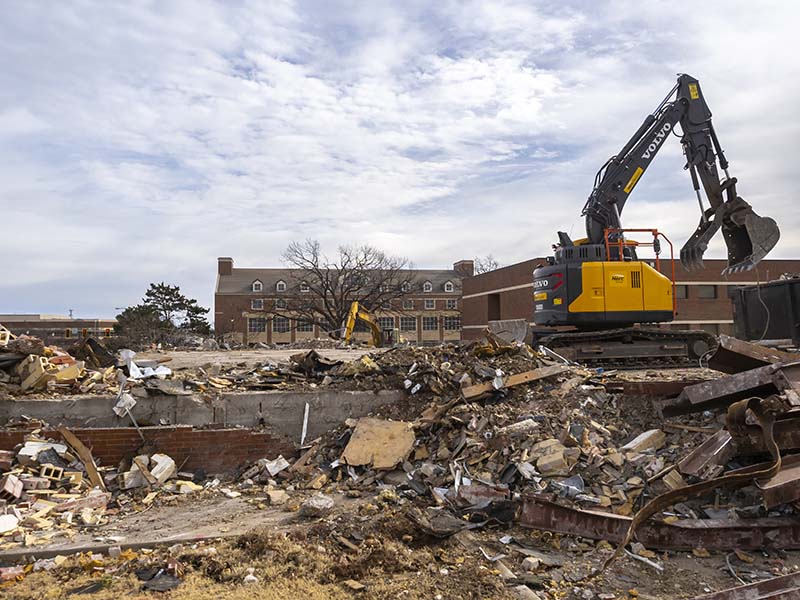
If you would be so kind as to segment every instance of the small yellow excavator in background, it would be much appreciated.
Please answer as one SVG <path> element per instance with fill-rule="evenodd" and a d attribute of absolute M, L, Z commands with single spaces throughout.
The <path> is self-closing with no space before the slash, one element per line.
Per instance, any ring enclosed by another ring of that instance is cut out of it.
<path fill-rule="evenodd" d="M 345 321 L 343 332 L 343 340 L 345 344 L 351 343 L 351 339 L 355 329 L 356 325 L 359 320 L 366 324 L 370 330 L 371 336 L 371 342 L 374 347 L 381 347 L 384 343 L 384 337 L 383 332 L 378 324 L 377 320 L 372 314 L 357 301 L 352 302 Z"/>

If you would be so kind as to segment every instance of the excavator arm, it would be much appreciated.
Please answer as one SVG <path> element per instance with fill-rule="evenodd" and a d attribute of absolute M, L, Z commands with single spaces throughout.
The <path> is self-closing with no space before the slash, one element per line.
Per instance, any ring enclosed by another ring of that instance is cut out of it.
<path fill-rule="evenodd" d="M 586 230 L 589 243 L 604 244 L 605 230 L 621 228 L 621 214 L 627 199 L 669 136 L 675 134 L 676 125 L 681 125 L 681 141 L 686 159 L 685 169 L 689 171 L 701 211 L 700 224 L 681 250 L 681 261 L 688 270 L 702 268 L 702 257 L 712 237 L 722 228 L 728 251 L 728 266 L 723 273 L 751 270 L 774 247 L 779 238 L 779 230 L 774 220 L 768 217 L 759 217 L 736 192 L 737 179 L 729 175 L 728 164 L 711 121 L 711 113 L 705 101 L 697 79 L 684 74 L 679 76 L 676 85 L 618 153 L 610 158 L 597 174 L 594 187 L 582 212 L 586 219 Z M 720 180 L 717 168 L 717 161 L 724 172 L 725 178 Z M 706 209 L 700 191 L 701 186 L 709 205 Z M 562 244 L 568 237 L 559 233 Z"/>
<path fill-rule="evenodd" d="M 359 320 L 366 324 L 370 330 L 372 338 L 372 345 L 376 347 L 381 347 L 383 343 L 383 334 L 381 329 L 377 322 L 370 312 L 361 306 L 357 300 L 352 303 L 345 321 L 343 336 L 343 340 L 345 344 L 349 344 L 357 323 Z"/>

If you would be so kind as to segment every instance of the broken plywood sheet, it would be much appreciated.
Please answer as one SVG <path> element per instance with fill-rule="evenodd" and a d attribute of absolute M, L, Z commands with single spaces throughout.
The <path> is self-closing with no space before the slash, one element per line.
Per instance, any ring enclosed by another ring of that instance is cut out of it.
<path fill-rule="evenodd" d="M 344 463 L 354 466 L 371 466 L 376 470 L 391 469 L 406 459 L 412 448 L 415 440 L 415 436 L 410 423 L 399 421 L 388 421 L 372 418 L 360 418 L 340 459 Z"/>

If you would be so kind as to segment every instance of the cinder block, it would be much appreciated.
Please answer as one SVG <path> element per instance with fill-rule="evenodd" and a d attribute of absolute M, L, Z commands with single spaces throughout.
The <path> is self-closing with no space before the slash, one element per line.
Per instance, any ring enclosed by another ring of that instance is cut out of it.
<path fill-rule="evenodd" d="M 23 486 L 21 481 L 15 476 L 11 474 L 6 474 L 0 481 L 0 498 L 13 502 L 19 499 L 23 491 Z"/>
<path fill-rule="evenodd" d="M 63 474 L 64 472 L 63 468 L 57 467 L 51 464 L 42 464 L 40 470 L 40 477 L 42 477 L 50 480 L 59 481 L 63 478 Z"/>
<path fill-rule="evenodd" d="M 46 489 L 50 487 L 50 480 L 44 477 L 34 477 L 25 477 L 19 480 L 22 482 L 23 489 L 27 490 Z"/>

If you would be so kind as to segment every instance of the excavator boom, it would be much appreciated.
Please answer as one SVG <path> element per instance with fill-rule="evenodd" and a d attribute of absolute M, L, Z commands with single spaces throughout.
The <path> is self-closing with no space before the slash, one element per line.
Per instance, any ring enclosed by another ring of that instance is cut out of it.
<path fill-rule="evenodd" d="M 682 131 L 680 139 L 686 159 L 685 169 L 689 171 L 701 212 L 700 224 L 681 250 L 681 261 L 688 270 L 702 268 L 702 258 L 712 237 L 721 229 L 728 251 L 728 265 L 724 273 L 751 270 L 776 245 L 780 236 L 778 226 L 772 218 L 759 216 L 736 192 L 736 178 L 729 175 L 727 162 L 711 120 L 711 112 L 706 103 L 698 80 L 682 73 L 674 87 L 652 114 L 648 115 L 638 130 L 616 155 L 611 157 L 596 176 L 595 185 L 583 210 L 589 243 L 598 244 L 603 242 L 606 229 L 620 229 L 622 212 L 626 201 L 657 154 L 679 124 Z M 709 205 L 705 208 L 701 188 Z M 720 180 L 718 165 L 725 174 Z"/>

